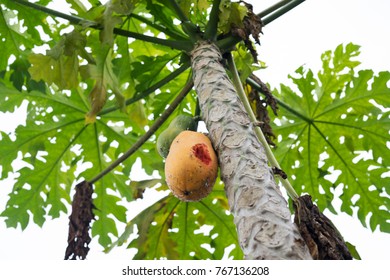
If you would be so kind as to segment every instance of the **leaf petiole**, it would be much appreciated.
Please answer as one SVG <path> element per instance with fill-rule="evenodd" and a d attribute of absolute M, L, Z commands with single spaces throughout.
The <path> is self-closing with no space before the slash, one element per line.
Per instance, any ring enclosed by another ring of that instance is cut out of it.
<path fill-rule="evenodd" d="M 246 112 L 247 112 L 252 123 L 257 122 L 256 117 L 247 98 L 244 90 L 236 67 L 232 56 L 230 53 L 227 55 L 227 59 L 230 72 L 231 70 L 233 83 L 240 98 L 243 103 Z M 260 142 L 266 151 L 267 157 L 272 167 L 277 167 L 275 168 L 281 169 L 281 168 L 272 151 L 268 144 L 264 135 L 262 131 L 259 126 L 254 126 L 254 131 Z M 291 199 L 295 200 L 299 197 L 294 189 L 288 179 L 279 178 L 282 184 L 286 190 Z"/>
<path fill-rule="evenodd" d="M 213 5 L 210 13 L 209 20 L 206 27 L 205 32 L 205 38 L 211 40 L 211 41 L 215 41 L 217 37 L 218 26 L 219 18 L 219 8 L 221 0 L 214 0 L 213 3 Z"/>
<path fill-rule="evenodd" d="M 189 62 L 184 62 L 181 66 L 165 77 L 144 91 L 126 100 L 125 103 L 126 106 L 130 105 L 136 102 L 141 99 L 145 98 L 156 90 L 169 82 L 174 79 L 189 68 Z M 116 106 L 112 106 L 103 110 L 98 114 L 100 115 L 104 115 L 112 112 L 118 109 L 120 107 Z"/>
<path fill-rule="evenodd" d="M 192 47 L 192 43 L 190 41 L 182 40 L 170 40 L 149 36 L 142 34 L 118 28 L 114 28 L 112 33 L 119 35 L 140 40 L 165 46 L 175 49 L 187 52 L 191 51 Z M 25 6 L 27 6 L 54 16 L 62 18 L 67 20 L 73 24 L 81 25 L 100 30 L 104 28 L 96 22 L 88 20 L 75 16 L 66 14 L 37 4 L 22 0 L 14 0 L 15 2 Z"/>
<path fill-rule="evenodd" d="M 185 86 L 179 94 L 173 101 L 170 105 L 161 115 L 154 123 L 146 133 L 142 136 L 132 145 L 128 151 L 127 151 L 120 157 L 95 177 L 88 182 L 93 184 L 110 172 L 121 163 L 124 161 L 140 148 L 158 129 L 173 112 L 191 90 L 193 86 L 193 83 L 191 79 Z"/>

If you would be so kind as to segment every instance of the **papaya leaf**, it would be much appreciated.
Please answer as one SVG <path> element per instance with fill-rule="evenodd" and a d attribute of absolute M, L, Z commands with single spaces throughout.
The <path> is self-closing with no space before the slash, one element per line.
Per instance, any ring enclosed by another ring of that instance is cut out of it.
<path fill-rule="evenodd" d="M 29 100 L 26 125 L 17 127 L 14 141 L 6 134 L 1 132 L 0 163 L 2 167 L 2 178 L 6 178 L 10 172 L 20 173 L 12 189 L 6 208 L 1 214 L 5 219 L 7 226 L 26 228 L 32 216 L 33 221 L 40 226 L 44 223 L 47 214 L 55 219 L 62 213 L 67 213 L 67 207 L 70 203 L 70 194 L 72 185 L 83 178 L 91 178 L 104 169 L 114 160 L 137 140 L 138 136 L 131 133 L 125 133 L 125 129 L 132 126 L 131 120 L 119 112 L 114 112 L 104 115 L 92 125 L 85 126 L 84 117 L 88 109 L 82 94 L 76 91 L 72 91 L 69 97 L 58 92 L 45 94 L 35 91 L 21 93 L 0 83 L 0 100 L 5 101 L 0 103 L 0 109 L 5 112 L 7 107 L 5 103 L 19 105 L 24 100 Z M 126 222 L 126 209 L 117 203 L 123 198 L 129 201 L 134 199 L 127 183 L 130 171 L 122 165 L 94 185 L 96 196 L 94 202 L 97 221 L 92 226 L 93 236 L 98 235 L 100 244 L 107 246 L 111 241 L 111 234 L 117 235 L 116 222 Z M 134 157 L 125 162 L 131 167 L 138 157 L 146 158 L 151 155 L 147 160 L 151 168 L 161 161 L 154 150 L 154 145 L 146 145 L 144 150 L 137 151 Z M 21 168 L 14 170 L 11 164 L 16 160 L 23 163 Z M 121 127 L 115 124 L 121 120 Z M 85 166 L 80 171 L 76 172 L 81 166 Z M 145 170 L 151 173 L 152 169 Z"/>
<path fill-rule="evenodd" d="M 205 20 L 206 15 L 205 13 L 210 6 L 210 2 L 206 0 L 193 0 L 189 1 L 185 0 L 180 0 L 178 1 L 177 1 L 185 15 L 193 22 L 200 23 L 198 22 L 203 22 L 202 18 L 204 17 Z"/>
<path fill-rule="evenodd" d="M 131 72 L 131 65 L 132 57 L 129 48 L 127 38 L 123 37 L 117 37 L 116 41 L 117 47 L 118 45 L 117 52 L 117 57 L 113 58 L 112 62 L 113 66 L 113 70 L 118 80 L 119 86 L 126 83 L 130 83 L 129 87 L 132 86 L 134 87 L 134 83 L 132 79 Z M 128 98 L 131 97 L 134 93 L 134 90 L 129 97 L 123 93 L 127 99 Z"/>
<path fill-rule="evenodd" d="M 137 102 L 128 106 L 127 109 L 129 112 L 129 118 L 131 118 L 137 126 L 138 131 L 140 131 L 144 130 L 144 128 L 148 123 L 147 114 L 146 116 L 145 108 L 143 104 L 139 102 Z"/>
<path fill-rule="evenodd" d="M 148 180 L 136 181 L 131 181 L 130 184 L 129 188 L 132 193 L 132 197 L 139 199 L 140 197 L 142 200 L 144 191 L 148 188 L 151 188 L 158 184 L 162 180 L 158 179 L 146 179 Z"/>
<path fill-rule="evenodd" d="M 137 57 L 138 61 L 132 64 L 132 75 L 136 77 L 137 84 L 136 89 L 139 93 L 143 91 L 149 87 L 154 83 L 166 75 L 167 71 L 166 66 L 173 58 L 171 55 L 165 55 L 161 56 L 154 56 L 156 57 L 143 56 Z"/>
<path fill-rule="evenodd" d="M 99 36 L 101 30 L 93 30 L 86 25 L 73 28 L 74 32 L 66 33 L 70 25 L 50 16 L 45 13 L 16 4 L 12 1 L 6 0 L 1 4 L 0 27 L 2 54 L 0 61 L 0 111 L 9 113 L 27 102 L 27 118 L 11 135 L 0 131 L 0 162 L 2 179 L 14 172 L 17 182 L 10 187 L 9 199 L 1 214 L 9 227 L 20 227 L 24 229 L 32 222 L 42 226 L 49 217 L 56 218 L 67 212 L 70 204 L 71 193 L 78 182 L 93 178 L 131 147 L 165 108 L 164 100 L 155 99 L 159 92 L 153 92 L 132 106 L 138 110 L 125 115 L 125 98 L 130 98 L 138 94 L 136 88 L 138 74 L 145 73 L 140 80 L 145 83 L 161 81 L 179 65 L 179 52 L 166 47 L 123 37 L 114 37 L 115 43 L 111 46 L 101 43 Z M 149 176 L 163 168 L 163 163 L 155 148 L 155 138 L 152 137 L 130 158 L 94 184 L 95 221 L 92 225 L 92 233 L 105 248 L 111 243 L 112 238 L 118 235 L 117 225 L 126 222 L 126 208 L 121 204 L 136 199 L 139 194 L 130 189 L 130 172 L 137 159 L 141 159 L 142 167 Z M 111 13 L 123 19 L 123 28 L 142 34 L 150 31 L 157 37 L 161 32 L 153 15 L 150 24 L 143 24 L 130 16 L 123 16 L 123 11 L 116 10 L 120 5 L 136 1 L 114 1 L 109 4 L 118 5 Z M 104 13 L 104 6 L 94 2 L 90 11 L 78 0 L 68 2 L 76 13 L 86 19 L 95 20 Z M 180 75 L 166 85 L 160 82 L 161 92 L 167 93 L 173 99 L 187 79 L 189 75 Z M 156 18 L 165 17 L 171 22 L 171 31 L 177 34 L 184 34 L 174 21 L 174 13 L 165 7 L 166 15 L 155 9 Z M 147 54 L 157 56 L 146 63 L 159 62 L 159 69 L 153 69 L 148 65 L 138 68 L 141 73 L 133 73 L 132 64 L 140 63 Z M 194 96 L 187 96 L 185 104 L 180 105 L 177 111 L 194 111 Z M 146 4 L 141 1 L 133 8 L 138 12 L 148 15 Z M 43 54 L 35 53 L 33 47 L 51 48 Z M 40 0 L 38 4 L 47 4 L 50 0 Z M 88 102 L 88 96 L 90 92 L 94 104 Z M 161 109 L 156 113 L 150 103 Z M 85 115 L 90 116 L 90 122 L 85 122 Z M 110 109 L 118 106 L 122 111 Z M 137 188 L 141 191 L 149 185 Z M 108 33 L 104 40 L 110 41 Z"/>
<path fill-rule="evenodd" d="M 252 55 L 248 52 L 244 44 L 242 43 L 238 43 L 240 44 L 237 44 L 236 50 L 232 52 L 234 59 L 236 63 L 236 66 L 240 73 L 240 78 L 242 82 L 246 82 L 245 81 L 253 72 L 262 69 L 260 68 L 265 68 L 265 63 L 260 61 L 259 61 L 258 65 L 254 63 Z"/>
<path fill-rule="evenodd" d="M 19 173 L 18 179 L 14 185 L 6 209 L 0 214 L 6 217 L 6 222 L 8 226 L 16 227 L 19 222 L 24 229 L 29 221 L 29 211 L 32 215 L 35 223 L 42 225 L 44 221 L 46 210 L 54 218 L 59 216 L 61 212 L 66 212 L 65 202 L 70 202 L 69 192 L 73 177 L 67 174 L 66 169 L 73 170 L 69 161 L 75 156 L 74 152 L 70 149 L 84 129 L 82 122 L 82 104 L 74 100 L 70 100 L 60 95 L 46 94 L 34 91 L 27 94 L 22 94 L 16 89 L 1 90 L 1 100 L 7 99 L 11 102 L 21 102 L 26 99 L 30 101 L 28 107 L 26 126 L 18 126 L 15 132 L 16 140 L 11 142 L 7 141 L 7 149 L 2 152 L 0 160 L 3 170 L 12 171 Z M 8 165 L 17 159 L 23 162 L 22 168 L 13 171 Z M 4 178 L 9 175 L 3 172 Z"/>
<path fill-rule="evenodd" d="M 9 79 L 12 83 L 14 87 L 20 91 L 25 87 L 29 91 L 35 90 L 40 91 L 44 93 L 46 89 L 45 83 L 42 80 L 37 82 L 37 81 L 32 79 L 30 74 L 28 70 L 31 65 L 28 60 L 28 59 L 21 55 L 21 56 L 14 61 L 10 66 L 10 71 L 8 71 Z"/>
<path fill-rule="evenodd" d="M 85 37 L 77 31 L 74 31 L 64 36 L 52 49 L 46 51 L 46 55 L 31 53 L 28 58 L 31 65 L 29 69 L 32 79 L 38 81 L 42 80 L 46 82 L 50 85 L 53 84 L 57 85 L 59 89 L 72 89 L 77 87 L 78 85 L 79 61 L 78 56 L 82 49 L 85 47 L 86 41 Z"/>
<path fill-rule="evenodd" d="M 222 0 L 220 4 L 220 19 L 218 25 L 218 27 L 222 33 L 226 34 L 227 33 L 231 30 L 232 25 L 238 26 L 239 27 L 243 27 L 243 20 L 245 16 L 246 16 L 248 11 L 246 6 L 238 2 L 232 2 L 224 0 Z"/>
<path fill-rule="evenodd" d="M 103 13 L 101 17 L 97 21 L 103 27 L 100 35 L 100 39 L 103 44 L 107 44 L 112 46 L 114 42 L 114 34 L 113 32 L 115 27 L 123 22 L 121 16 L 125 15 L 129 15 L 133 10 L 138 0 L 131 1 L 129 0 L 125 1 L 121 0 L 110 0 L 105 4 L 105 8 Z"/>
<path fill-rule="evenodd" d="M 356 260 L 361 260 L 361 257 L 358 252 L 356 248 L 357 247 L 352 244 L 348 242 L 346 242 L 346 246 L 347 244 L 348 249 L 351 253 L 352 257 Z"/>
<path fill-rule="evenodd" d="M 101 79 L 99 79 L 96 83 L 89 95 L 89 99 L 91 104 L 91 110 L 86 114 L 85 119 L 85 123 L 88 124 L 94 123 L 96 121 L 96 117 L 97 115 L 105 105 L 107 97 L 107 90 Z"/>
<path fill-rule="evenodd" d="M 351 215 L 356 211 L 358 218 L 365 227 L 367 219 L 372 230 L 378 229 L 384 232 L 390 232 L 390 199 L 388 199 L 390 179 L 387 174 L 390 168 L 389 133 L 390 123 L 390 90 L 389 86 L 390 72 L 381 72 L 376 75 L 370 70 L 362 70 L 356 73 L 354 68 L 360 63 L 354 59 L 359 53 L 359 45 L 338 46 L 334 52 L 327 51 L 322 55 L 323 69 L 316 77 L 311 70 L 305 70 L 301 66 L 291 78 L 296 90 L 284 85 L 273 92 L 281 102 L 280 118 L 273 129 L 278 138 L 276 156 L 283 167 L 290 171 L 287 172 L 299 194 L 305 192 L 311 194 L 321 209 L 327 208 L 332 211 L 331 203 L 338 188 L 342 191 L 342 201 L 341 210 Z"/>
<path fill-rule="evenodd" d="M 67 1 L 72 8 L 74 10 L 80 15 L 81 15 L 86 12 L 87 12 L 87 9 L 85 5 L 82 1 L 78 0 L 67 0 Z"/>
<path fill-rule="evenodd" d="M 95 85 L 90 92 L 89 97 L 91 108 L 86 117 L 86 125 L 95 122 L 97 116 L 106 103 L 108 96 L 108 91 L 110 88 L 116 98 L 117 103 L 122 111 L 126 111 L 125 104 L 125 100 L 119 89 L 119 84 L 117 76 L 115 75 L 112 61 L 113 57 L 113 52 L 111 47 L 107 45 L 103 45 L 96 53 L 96 64 L 89 64 L 81 67 L 81 71 L 83 79 L 91 79 L 95 80 Z"/>
<path fill-rule="evenodd" d="M 140 213 L 128 223 L 123 234 L 112 244 L 114 245 L 106 250 L 109 251 L 115 246 L 121 246 L 129 242 L 128 248 L 135 248 L 139 249 L 134 259 L 158 259 L 162 258 L 175 259 L 219 259 L 230 257 L 237 259 L 242 259 L 242 253 L 237 243 L 236 230 L 233 223 L 231 214 L 227 211 L 228 205 L 223 189 L 223 184 L 218 181 L 215 186 L 213 192 L 206 198 L 198 202 L 185 203 L 180 201 L 172 195 L 166 196 Z M 128 241 L 129 237 L 135 233 L 134 228 L 138 228 L 138 238 Z M 229 246 L 234 247 L 230 253 L 225 252 L 225 248 Z"/>
<path fill-rule="evenodd" d="M 154 114 L 155 118 L 165 111 L 168 104 L 173 101 L 184 85 L 190 77 L 191 73 L 189 69 L 187 71 L 175 79 L 160 88 L 161 93 L 152 96 L 152 98 L 148 99 L 147 102 L 149 110 L 148 111 L 149 114 Z M 196 103 L 196 93 L 192 90 L 190 95 L 189 93 L 185 99 L 178 107 L 175 111 L 172 116 L 179 114 L 184 111 L 195 113 Z"/>
<path fill-rule="evenodd" d="M 31 49 L 34 45 L 32 38 L 39 38 L 40 36 L 36 27 L 43 26 L 42 14 L 36 11 L 23 7 L 21 7 L 9 0 L 5 0 L 3 6 L 3 0 L 0 9 L 0 35 L 2 39 L 0 42 L 0 47 L 2 51 L 2 55 L 0 57 L 0 69 L 5 70 L 7 66 L 10 55 L 14 55 L 17 59 L 23 52 L 23 49 Z M 28 18 L 32 20 L 26 21 L 18 20 Z M 18 12 L 13 12 L 17 8 Z M 44 30 L 48 29 L 47 25 Z M 29 13 L 25 12 L 29 9 Z"/>
<path fill-rule="evenodd" d="M 146 8 L 151 15 L 153 16 L 152 21 L 155 23 L 159 24 L 172 31 L 179 34 L 184 34 L 180 28 L 177 27 L 180 26 L 174 23 L 174 19 L 177 19 L 177 17 L 171 6 L 170 1 L 166 0 L 147 0 L 146 3 L 147 3 Z"/>
<path fill-rule="evenodd" d="M 1 174 L 1 178 L 7 178 L 9 172 L 13 172 L 12 163 L 17 156 L 17 151 L 15 150 L 13 151 L 9 149 L 14 148 L 13 142 L 8 134 L 3 132 L 4 131 L 0 131 L 0 138 L 1 142 L 0 149 L 1 170 L 2 170 Z"/>
<path fill-rule="evenodd" d="M 6 8 L 10 10 L 17 11 L 17 17 L 19 22 L 23 22 L 23 26 L 26 28 L 23 31 L 23 33 L 31 38 L 41 38 L 41 34 L 39 30 L 40 28 L 46 34 L 52 34 L 53 30 L 57 30 L 55 26 L 48 26 L 46 19 L 47 15 L 39 11 L 26 6 L 21 5 L 12 0 L 3 0 L 2 3 Z M 41 0 L 36 2 L 42 5 L 46 5 L 52 0 Z M 35 40 L 31 40 L 31 44 L 33 44 Z"/>
<path fill-rule="evenodd" d="M 112 187 L 105 182 L 101 182 L 95 187 L 95 192 L 98 198 L 94 199 L 94 204 L 97 209 L 95 209 L 94 213 L 97 217 L 97 220 L 93 223 L 92 230 L 92 236 L 99 236 L 99 243 L 105 247 L 112 243 L 110 235 L 111 234 L 114 236 L 118 236 L 116 221 L 109 215 L 113 215 L 117 220 L 117 221 L 124 222 L 126 221 L 126 208 L 123 206 L 117 204 L 121 200 L 118 196 L 111 195 L 106 192 L 106 187 Z"/>

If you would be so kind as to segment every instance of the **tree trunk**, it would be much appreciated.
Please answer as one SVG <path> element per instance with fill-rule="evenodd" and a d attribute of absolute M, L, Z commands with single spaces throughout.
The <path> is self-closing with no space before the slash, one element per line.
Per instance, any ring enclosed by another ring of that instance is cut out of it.
<path fill-rule="evenodd" d="M 308 248 L 291 220 L 291 215 L 286 203 L 275 181 L 263 147 L 259 142 L 253 130 L 253 126 L 225 70 L 220 62 L 222 58 L 219 50 L 214 44 L 207 42 L 200 42 L 192 52 L 192 64 L 194 85 L 198 94 L 201 111 L 212 142 L 219 158 L 221 177 L 225 184 L 225 189 L 236 226 L 240 245 L 246 259 L 311 259 Z"/>

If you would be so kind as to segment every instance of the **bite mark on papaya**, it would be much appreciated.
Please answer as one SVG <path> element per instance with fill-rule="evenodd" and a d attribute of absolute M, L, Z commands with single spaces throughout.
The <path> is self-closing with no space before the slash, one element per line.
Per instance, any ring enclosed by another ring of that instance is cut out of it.
<path fill-rule="evenodd" d="M 204 143 L 200 143 L 193 146 L 192 149 L 195 156 L 196 157 L 204 163 L 204 164 L 209 165 L 212 160 L 210 156 L 210 154 L 207 147 Z"/>

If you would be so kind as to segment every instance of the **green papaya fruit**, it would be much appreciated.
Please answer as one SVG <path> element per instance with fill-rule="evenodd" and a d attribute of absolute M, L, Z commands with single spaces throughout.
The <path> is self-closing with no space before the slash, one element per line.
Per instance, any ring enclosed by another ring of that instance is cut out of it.
<path fill-rule="evenodd" d="M 191 116 L 185 115 L 179 115 L 174 118 L 167 128 L 160 134 L 157 140 L 157 145 L 156 143 L 158 153 L 164 158 L 166 158 L 169 152 L 170 147 L 172 142 L 177 135 L 181 132 L 185 130 L 190 130 L 195 131 L 197 126 L 195 120 Z"/>
<path fill-rule="evenodd" d="M 168 128 L 177 128 L 181 130 L 181 131 L 188 130 L 195 131 L 197 125 L 193 117 L 192 117 L 188 115 L 179 115 L 173 119 Z"/>
<path fill-rule="evenodd" d="M 170 146 L 174 139 L 181 131 L 181 130 L 172 127 L 170 128 L 168 127 L 167 129 L 162 132 L 159 136 L 157 140 L 157 150 L 160 155 L 164 158 L 166 158 L 169 152 L 169 150 Z"/>

